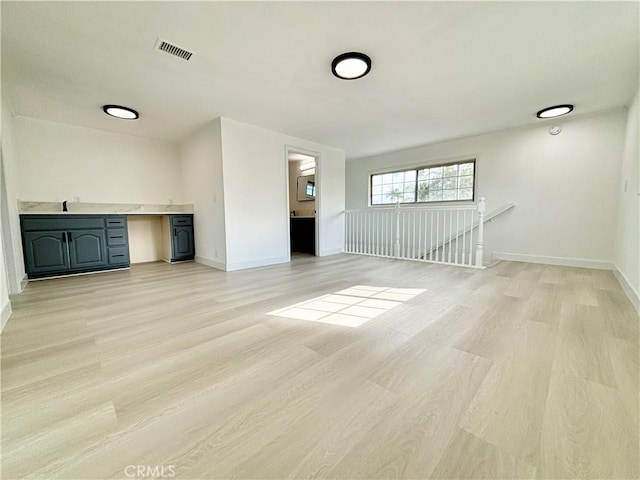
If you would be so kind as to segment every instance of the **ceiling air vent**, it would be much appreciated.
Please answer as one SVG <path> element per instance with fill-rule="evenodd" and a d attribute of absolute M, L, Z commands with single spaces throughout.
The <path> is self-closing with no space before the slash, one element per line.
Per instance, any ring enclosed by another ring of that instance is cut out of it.
<path fill-rule="evenodd" d="M 156 48 L 161 51 L 176 56 L 185 60 L 189 60 L 194 53 L 161 39 L 156 42 Z"/>

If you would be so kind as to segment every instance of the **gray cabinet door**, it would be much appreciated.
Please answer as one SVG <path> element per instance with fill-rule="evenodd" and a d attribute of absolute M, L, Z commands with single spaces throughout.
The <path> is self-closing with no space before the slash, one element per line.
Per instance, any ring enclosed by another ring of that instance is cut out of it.
<path fill-rule="evenodd" d="M 172 256 L 172 260 L 180 260 L 193 259 L 195 251 L 194 247 L 193 226 L 179 226 L 173 227 Z"/>
<path fill-rule="evenodd" d="M 91 230 L 76 230 L 68 232 L 68 242 L 70 254 L 70 264 L 72 269 L 80 269 L 103 266 L 107 266 L 106 243 L 105 229 L 93 229 Z"/>
<path fill-rule="evenodd" d="M 69 257 L 66 240 L 66 232 L 56 231 L 43 231 L 39 232 L 24 232 L 25 263 L 28 274 L 34 274 L 61 271 L 68 270 L 70 266 Z"/>

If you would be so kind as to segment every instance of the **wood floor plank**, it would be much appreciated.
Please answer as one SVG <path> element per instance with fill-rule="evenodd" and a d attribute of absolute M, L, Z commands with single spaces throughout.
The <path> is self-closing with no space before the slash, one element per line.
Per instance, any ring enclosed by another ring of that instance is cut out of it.
<path fill-rule="evenodd" d="M 633 479 L 640 478 L 638 432 L 637 427 L 627 413 L 617 391 L 609 387 L 563 374 L 554 374 L 551 379 L 542 435 L 541 452 L 537 474 L 538 478 L 567 479 Z"/>
<path fill-rule="evenodd" d="M 609 353 L 604 316 L 601 308 L 570 303 L 565 303 L 563 306 L 553 370 L 615 388 L 616 382 Z"/>
<path fill-rule="evenodd" d="M 525 462 L 507 454 L 463 429 L 459 429 L 433 472 L 433 478 L 444 479 L 535 479 L 535 468 Z"/>
<path fill-rule="evenodd" d="M 557 329 L 544 323 L 527 321 L 514 338 L 511 350 L 501 358 L 495 361 L 473 400 L 461 423 L 462 428 L 507 453 L 532 465 L 536 465 L 554 354 Z"/>

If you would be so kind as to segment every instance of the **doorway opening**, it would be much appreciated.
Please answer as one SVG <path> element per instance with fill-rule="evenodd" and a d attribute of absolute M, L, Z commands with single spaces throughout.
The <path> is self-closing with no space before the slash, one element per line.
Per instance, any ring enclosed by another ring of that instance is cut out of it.
<path fill-rule="evenodd" d="M 291 147 L 286 150 L 288 181 L 289 240 L 289 249 L 290 255 L 295 257 L 317 255 L 318 249 L 318 198 L 319 194 L 318 181 L 318 154 Z"/>

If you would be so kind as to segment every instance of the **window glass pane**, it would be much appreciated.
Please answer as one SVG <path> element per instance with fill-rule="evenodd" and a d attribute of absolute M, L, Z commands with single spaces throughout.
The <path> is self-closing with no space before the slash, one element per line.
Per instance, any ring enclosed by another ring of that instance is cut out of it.
<path fill-rule="evenodd" d="M 470 175 L 474 173 L 474 163 L 466 163 L 464 164 L 460 164 L 459 167 L 459 175 Z"/>
<path fill-rule="evenodd" d="M 458 164 L 454 165 L 445 166 L 443 176 L 446 177 L 457 176 L 458 174 Z"/>
<path fill-rule="evenodd" d="M 433 180 L 435 179 L 430 180 L 429 185 L 429 189 L 432 191 L 437 190 L 441 190 L 442 188 L 442 178 Z"/>
<path fill-rule="evenodd" d="M 443 167 L 435 167 L 429 169 L 430 173 L 430 179 L 439 178 L 441 178 L 443 174 Z"/>
<path fill-rule="evenodd" d="M 443 191 L 443 200 L 447 201 L 452 200 L 456 200 L 456 196 L 457 192 L 455 189 L 446 189 L 444 190 Z"/>
<path fill-rule="evenodd" d="M 395 172 L 371 175 L 371 205 L 387 205 L 397 203 L 432 202 L 466 200 L 473 200 L 473 194 L 475 162 L 471 161 L 449 165 L 436 165 Z"/>
<path fill-rule="evenodd" d="M 410 171 L 406 171 L 404 177 L 405 182 L 409 182 L 410 181 L 415 182 L 416 176 L 416 170 L 408 170 Z"/>
<path fill-rule="evenodd" d="M 402 189 L 395 187 L 394 186 L 393 190 L 386 195 L 386 199 L 387 203 L 394 203 L 398 201 L 399 199 L 402 200 L 403 196 L 403 194 Z"/>
<path fill-rule="evenodd" d="M 469 175 L 471 176 L 463 176 L 459 177 L 459 188 L 472 188 L 473 186 L 473 176 Z"/>
<path fill-rule="evenodd" d="M 471 200 L 473 196 L 473 190 L 470 188 L 466 189 L 462 189 L 458 190 L 458 200 Z"/>
<path fill-rule="evenodd" d="M 429 201 L 442 201 L 443 194 L 442 190 L 431 190 L 429 194 Z"/>
<path fill-rule="evenodd" d="M 457 181 L 457 177 L 445 177 L 443 180 L 443 188 L 448 189 L 455 189 L 457 185 L 456 186 Z"/>
<path fill-rule="evenodd" d="M 429 186 L 428 182 L 420 182 L 418 185 L 418 201 L 420 202 L 424 202 L 428 201 L 428 198 Z"/>

